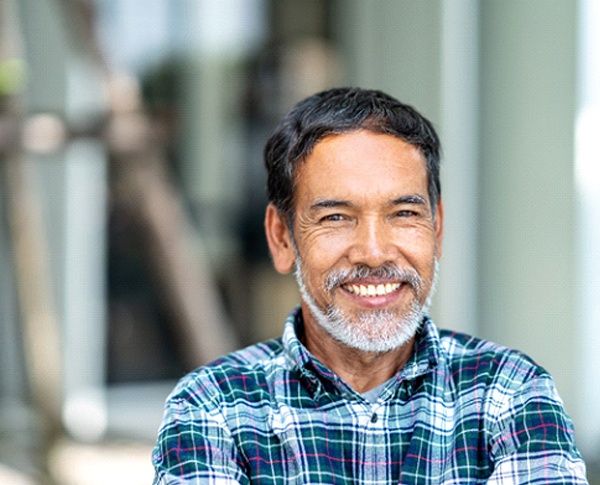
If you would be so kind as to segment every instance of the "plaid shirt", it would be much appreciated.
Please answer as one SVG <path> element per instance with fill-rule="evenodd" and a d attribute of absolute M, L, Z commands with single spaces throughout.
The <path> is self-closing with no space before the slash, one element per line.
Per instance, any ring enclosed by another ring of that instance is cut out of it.
<path fill-rule="evenodd" d="M 574 442 L 572 426 L 548 373 L 521 354 L 495 344 L 439 329 L 427 318 L 417 337 L 413 358 L 384 387 L 377 401 L 372 404 L 317 361 L 298 340 L 295 328 L 303 324 L 299 309 L 288 316 L 283 337 L 241 350 L 186 376 L 169 397 L 153 457 L 156 473 L 155 484 L 349 484 L 575 484 L 586 484 L 585 467 Z"/>

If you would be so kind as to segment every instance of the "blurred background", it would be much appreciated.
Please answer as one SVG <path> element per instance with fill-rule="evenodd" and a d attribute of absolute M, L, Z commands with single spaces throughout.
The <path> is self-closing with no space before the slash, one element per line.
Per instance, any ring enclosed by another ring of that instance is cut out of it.
<path fill-rule="evenodd" d="M 266 195 L 261 149 L 279 117 L 299 99 L 330 86 L 349 85 L 381 89 L 416 107 L 435 123 L 444 143 L 443 184 L 447 223 L 440 283 L 433 310 L 436 323 L 524 350 L 553 374 L 575 424 L 579 446 L 587 461 L 591 483 L 595 483 L 600 462 L 600 350 L 600 145 L 600 4 L 591 0 L 426 0 L 0 0 L 0 484 L 139 484 L 152 482 L 150 455 L 167 393 L 184 373 L 230 350 L 280 334 L 286 314 L 299 300 L 293 280 L 272 271 L 261 227 Z"/>

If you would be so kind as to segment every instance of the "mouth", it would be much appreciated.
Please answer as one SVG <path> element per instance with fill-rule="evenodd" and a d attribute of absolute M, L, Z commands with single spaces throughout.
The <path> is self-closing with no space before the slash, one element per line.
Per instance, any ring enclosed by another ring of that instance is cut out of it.
<path fill-rule="evenodd" d="M 403 284 L 396 282 L 386 282 L 388 283 L 370 284 L 359 284 L 355 283 L 342 285 L 342 288 L 346 291 L 354 295 L 362 297 L 378 297 L 390 295 L 399 289 Z"/>

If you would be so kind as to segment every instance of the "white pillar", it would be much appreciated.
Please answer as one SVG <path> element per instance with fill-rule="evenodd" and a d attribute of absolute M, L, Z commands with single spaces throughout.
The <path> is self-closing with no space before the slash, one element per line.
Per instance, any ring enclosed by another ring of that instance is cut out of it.
<path fill-rule="evenodd" d="M 583 0 L 580 17 L 581 31 L 580 44 L 580 102 L 577 123 L 576 174 L 578 205 L 578 266 L 577 283 L 574 288 L 576 295 L 578 324 L 577 335 L 581 349 L 576 362 L 581 372 L 577 383 L 582 396 L 578 401 L 578 414 L 583 425 L 578 428 L 579 443 L 586 455 L 598 458 L 600 451 L 600 387 L 598 380 L 600 369 L 600 352 L 598 352 L 598 337 L 600 331 L 600 151 L 597 140 L 600 126 L 600 6 L 596 0 Z"/>

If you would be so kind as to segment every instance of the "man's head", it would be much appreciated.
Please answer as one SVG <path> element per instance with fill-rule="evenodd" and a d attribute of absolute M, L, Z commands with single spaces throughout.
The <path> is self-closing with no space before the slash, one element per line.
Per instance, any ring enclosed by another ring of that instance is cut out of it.
<path fill-rule="evenodd" d="M 437 137 L 430 123 L 412 109 L 380 92 L 351 89 L 337 89 L 316 95 L 298 104 L 285 118 L 267 144 L 266 158 L 269 175 L 270 200 L 265 221 L 267 238 L 276 269 L 283 273 L 295 270 L 302 294 L 306 339 L 317 345 L 323 342 L 336 343 L 365 352 L 383 353 L 399 348 L 412 339 L 421 321 L 434 285 L 437 260 L 441 254 L 443 219 L 439 181 L 439 145 Z"/>
<path fill-rule="evenodd" d="M 440 144 L 439 139 L 431 123 L 413 108 L 380 91 L 355 88 L 334 88 L 314 95 L 298 103 L 281 121 L 267 142 L 265 148 L 264 155 L 268 176 L 268 199 L 287 219 L 289 225 L 293 221 L 294 192 L 295 178 L 298 168 L 311 152 L 317 143 L 328 136 L 359 130 L 367 130 L 375 133 L 388 134 L 401 139 L 418 149 L 426 160 L 429 196 L 434 212 L 441 194 L 440 173 Z"/>

